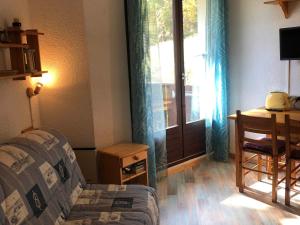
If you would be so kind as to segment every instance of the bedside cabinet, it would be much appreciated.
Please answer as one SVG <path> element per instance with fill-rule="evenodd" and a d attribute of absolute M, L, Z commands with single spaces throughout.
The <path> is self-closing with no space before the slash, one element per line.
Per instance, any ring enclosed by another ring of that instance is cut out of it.
<path fill-rule="evenodd" d="M 147 145 L 138 144 L 134 144 L 119 144 L 99 150 L 97 150 L 98 168 L 98 180 L 103 184 L 137 184 L 148 185 L 148 161 L 147 157 L 148 147 Z"/>

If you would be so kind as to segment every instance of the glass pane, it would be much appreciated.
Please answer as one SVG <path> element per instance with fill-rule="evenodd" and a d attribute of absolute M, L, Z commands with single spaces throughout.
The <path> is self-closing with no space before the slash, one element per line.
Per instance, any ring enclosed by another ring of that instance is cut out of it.
<path fill-rule="evenodd" d="M 150 54 L 151 70 L 154 100 L 153 101 L 153 106 L 158 110 L 165 110 L 166 127 L 169 127 L 177 125 L 177 108 L 176 101 L 175 78 L 174 55 L 173 21 L 172 0 L 148 0 L 149 36 L 150 34 Z M 156 104 L 155 99 L 155 94 L 160 94 L 159 91 L 162 85 L 164 104 L 162 105 Z"/>
<path fill-rule="evenodd" d="M 206 14 L 206 0 L 183 0 L 183 15 L 184 49 L 184 58 L 185 80 L 185 93 L 186 115 L 186 121 L 187 123 L 200 120 L 200 91 L 201 79 L 205 73 L 205 40 L 206 20 L 205 22 Z"/>

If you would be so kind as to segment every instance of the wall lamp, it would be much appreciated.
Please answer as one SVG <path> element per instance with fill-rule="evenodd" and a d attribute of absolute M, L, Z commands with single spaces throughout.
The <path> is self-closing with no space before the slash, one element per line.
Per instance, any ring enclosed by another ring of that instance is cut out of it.
<path fill-rule="evenodd" d="M 34 90 L 32 89 L 34 88 L 27 88 L 26 93 L 29 98 L 30 98 L 39 94 L 40 93 L 43 86 L 43 84 L 39 82 L 35 84 L 37 85 L 36 86 Z"/>
<path fill-rule="evenodd" d="M 31 88 L 27 88 L 26 90 L 26 94 L 28 98 L 29 104 L 30 115 L 31 123 L 31 127 L 28 129 L 34 129 L 34 124 L 32 108 L 32 102 L 31 104 L 32 97 L 36 96 L 40 93 L 43 86 L 43 84 L 39 82 L 37 83 L 36 84 L 35 89 Z"/>

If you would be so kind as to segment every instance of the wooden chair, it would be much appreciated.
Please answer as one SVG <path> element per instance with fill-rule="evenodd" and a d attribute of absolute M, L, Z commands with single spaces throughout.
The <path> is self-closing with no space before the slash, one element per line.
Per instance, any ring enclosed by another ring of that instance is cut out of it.
<path fill-rule="evenodd" d="M 283 179 L 278 183 L 278 157 L 285 154 L 285 141 L 281 140 L 277 140 L 277 136 L 276 115 L 272 114 L 271 118 L 265 118 L 242 115 L 238 109 L 237 113 L 237 122 L 238 154 L 239 159 L 238 174 L 238 182 L 239 190 L 242 194 L 244 192 L 245 184 L 245 175 L 252 171 L 256 172 L 259 174 L 266 174 L 272 176 L 272 201 L 277 203 L 277 190 L 278 184 L 285 180 Z M 247 167 L 246 165 L 254 156 L 258 156 L 259 162 L 262 156 L 266 156 L 272 159 L 272 172 L 264 171 L 262 167 L 259 163 L 253 167 Z M 270 138 L 253 139 L 246 136 L 245 133 L 247 132 L 269 136 Z M 255 155 L 244 161 L 244 152 L 252 153 Z"/>
<path fill-rule="evenodd" d="M 297 179 L 297 174 L 300 170 L 300 164 L 296 165 L 295 167 L 295 163 L 300 161 L 300 146 L 299 142 L 300 130 L 300 121 L 290 119 L 289 115 L 285 115 L 285 119 L 286 139 L 286 178 L 285 199 L 285 203 L 286 205 L 290 205 L 290 191 L 299 179 L 299 176 Z"/>

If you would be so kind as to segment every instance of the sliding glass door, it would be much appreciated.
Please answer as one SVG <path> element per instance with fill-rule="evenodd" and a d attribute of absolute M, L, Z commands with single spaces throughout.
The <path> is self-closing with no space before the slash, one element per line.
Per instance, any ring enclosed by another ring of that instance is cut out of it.
<path fill-rule="evenodd" d="M 164 110 L 166 122 L 167 138 L 168 164 L 172 165 L 201 154 L 205 153 L 205 121 L 201 120 L 203 116 L 201 112 L 201 80 L 205 71 L 205 0 L 148 0 L 150 44 L 150 55 L 152 82 L 155 91 L 155 86 L 162 86 L 163 90 L 164 102 L 163 106 L 155 105 L 155 97 L 153 103 L 157 110 Z"/>

